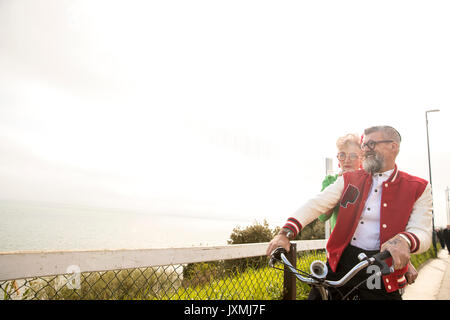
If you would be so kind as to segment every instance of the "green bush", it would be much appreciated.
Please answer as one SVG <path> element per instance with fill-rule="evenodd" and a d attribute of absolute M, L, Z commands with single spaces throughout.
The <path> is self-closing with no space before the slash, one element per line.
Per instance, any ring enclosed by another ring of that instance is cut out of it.
<path fill-rule="evenodd" d="M 258 243 L 267 242 L 271 241 L 278 229 L 271 230 L 266 220 L 264 220 L 262 224 L 256 221 L 255 221 L 253 225 L 248 226 L 243 229 L 239 226 L 233 229 L 233 231 L 227 244 L 235 244 Z"/>
<path fill-rule="evenodd" d="M 238 244 L 259 243 L 271 241 L 275 235 L 279 232 L 279 228 L 270 229 L 268 222 L 265 219 L 262 224 L 256 221 L 253 224 L 242 229 L 239 225 L 234 229 L 227 244 Z M 228 260 L 224 261 L 224 268 L 230 272 L 241 272 L 249 268 L 257 269 L 261 266 L 266 266 L 268 262 L 268 258 L 264 256 L 260 256 L 262 257 L 247 258 Z"/>
<path fill-rule="evenodd" d="M 316 219 L 311 223 L 305 226 L 297 236 L 294 240 L 309 240 L 324 239 L 325 237 L 325 222 L 319 221 L 321 220 Z"/>
<path fill-rule="evenodd" d="M 432 245 L 426 252 L 419 254 L 412 254 L 410 258 L 410 260 L 414 267 L 418 270 L 419 270 L 422 265 L 430 259 L 434 259 L 436 256 L 436 252 L 433 247 Z M 437 251 L 441 250 L 440 249 L 440 245 L 438 243 L 437 245 Z"/>

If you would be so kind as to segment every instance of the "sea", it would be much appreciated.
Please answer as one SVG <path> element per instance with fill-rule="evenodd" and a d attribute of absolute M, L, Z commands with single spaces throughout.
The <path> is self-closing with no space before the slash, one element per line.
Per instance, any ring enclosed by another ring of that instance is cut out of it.
<path fill-rule="evenodd" d="M 164 248 L 204 246 L 215 246 L 226 245 L 235 226 L 244 227 L 254 222 L 249 220 L 223 219 L 174 215 L 162 215 L 122 210 L 85 207 L 69 205 L 36 203 L 27 203 L 8 201 L 0 201 L 0 252 L 25 251 L 86 250 Z"/>

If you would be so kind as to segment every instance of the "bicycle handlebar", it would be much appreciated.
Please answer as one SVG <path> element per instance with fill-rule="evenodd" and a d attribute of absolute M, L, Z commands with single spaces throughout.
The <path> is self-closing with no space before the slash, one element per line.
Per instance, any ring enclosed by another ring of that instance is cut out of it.
<path fill-rule="evenodd" d="M 311 276 L 305 277 L 299 274 L 286 257 L 287 252 L 283 247 L 279 247 L 272 252 L 269 264 L 272 268 L 274 266 L 276 261 L 282 261 L 296 276 L 299 280 L 308 284 L 314 285 L 319 284 L 332 287 L 339 287 L 344 285 L 352 278 L 361 270 L 377 262 L 383 267 L 376 275 L 386 275 L 391 273 L 394 271 L 393 267 L 389 267 L 384 260 L 391 257 L 389 251 L 384 251 L 377 254 L 371 257 L 368 257 L 364 255 L 360 255 L 359 257 L 361 261 L 357 264 L 339 280 L 334 281 L 330 280 L 319 279 Z"/>
<path fill-rule="evenodd" d="M 382 267 L 381 271 L 381 275 L 387 275 L 393 272 L 394 272 L 394 268 L 391 266 L 390 268 L 385 261 L 387 259 L 391 257 L 391 255 L 389 251 L 386 250 L 384 251 L 374 255 L 372 258 L 374 258 L 376 262 L 378 262 Z"/>
<path fill-rule="evenodd" d="M 281 259 L 281 254 L 282 252 L 285 256 L 287 253 L 287 251 L 282 247 L 278 247 L 271 253 L 269 262 L 269 266 L 273 267 L 275 265 L 276 261 L 280 261 Z"/>
<path fill-rule="evenodd" d="M 391 255 L 389 251 L 385 250 L 385 251 L 375 254 L 373 257 L 377 259 L 377 258 L 381 260 L 385 260 L 391 257 Z"/>

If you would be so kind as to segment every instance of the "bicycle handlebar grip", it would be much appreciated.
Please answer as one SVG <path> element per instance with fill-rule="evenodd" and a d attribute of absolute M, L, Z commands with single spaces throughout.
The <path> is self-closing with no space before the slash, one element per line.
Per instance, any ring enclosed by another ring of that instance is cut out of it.
<path fill-rule="evenodd" d="M 279 262 L 281 259 L 281 253 L 287 255 L 287 251 L 282 247 L 278 247 L 272 252 L 270 256 L 271 256 L 269 263 L 269 264 L 272 268 L 274 266 L 276 261 L 278 260 Z"/>
<path fill-rule="evenodd" d="M 393 272 L 393 268 L 392 267 L 390 268 L 385 261 L 387 259 L 391 257 L 391 255 L 389 251 L 385 250 L 385 251 L 379 253 L 374 256 L 375 260 L 382 266 L 381 273 L 383 275 L 387 275 Z"/>
<path fill-rule="evenodd" d="M 389 251 L 385 250 L 385 251 L 379 253 L 375 255 L 376 260 L 385 260 L 391 257 L 391 255 Z"/>
<path fill-rule="evenodd" d="M 285 254 L 286 256 L 287 252 L 283 247 L 279 247 L 275 249 L 271 254 L 271 256 L 275 258 L 276 259 L 281 260 L 281 253 Z"/>

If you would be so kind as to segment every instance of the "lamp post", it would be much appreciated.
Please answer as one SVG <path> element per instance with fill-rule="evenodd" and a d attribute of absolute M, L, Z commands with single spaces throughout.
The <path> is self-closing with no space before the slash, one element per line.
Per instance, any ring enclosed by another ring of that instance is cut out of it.
<path fill-rule="evenodd" d="M 428 153 L 429 176 L 430 185 L 432 188 L 432 181 L 431 168 L 430 151 L 429 142 L 428 123 L 428 113 L 434 112 L 438 112 L 441 110 L 435 109 L 433 110 L 428 110 L 425 112 L 426 120 L 427 143 Z M 437 251 L 435 233 L 435 228 L 434 213 L 434 209 L 432 209 L 432 241 L 435 254 L 437 257 Z"/>

